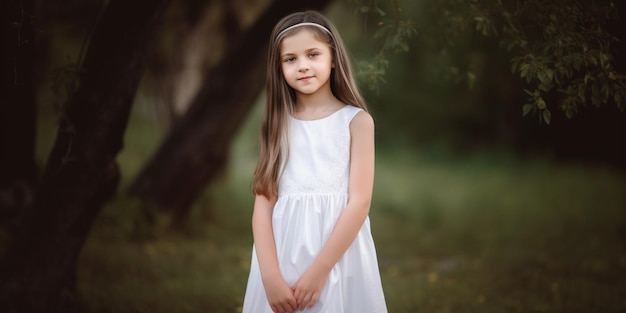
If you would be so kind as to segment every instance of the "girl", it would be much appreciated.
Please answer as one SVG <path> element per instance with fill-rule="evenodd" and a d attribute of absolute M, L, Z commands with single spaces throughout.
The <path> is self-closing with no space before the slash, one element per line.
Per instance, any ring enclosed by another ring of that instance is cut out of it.
<path fill-rule="evenodd" d="M 335 28 L 322 14 L 312 11 L 293 13 L 279 21 L 271 35 L 268 54 L 266 111 L 262 127 L 260 154 L 253 180 L 255 199 L 252 223 L 254 242 L 250 272 L 243 308 L 244 313 L 279 313 L 300 311 L 338 313 L 387 313 L 368 216 L 373 186 L 374 168 L 374 123 L 355 84 L 344 45 Z"/>

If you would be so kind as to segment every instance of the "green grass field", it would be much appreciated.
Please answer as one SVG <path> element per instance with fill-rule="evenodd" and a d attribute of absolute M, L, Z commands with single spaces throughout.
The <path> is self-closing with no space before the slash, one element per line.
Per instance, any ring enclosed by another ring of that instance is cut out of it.
<path fill-rule="evenodd" d="M 602 167 L 559 164 L 540 159 L 526 160 L 490 155 L 439 159 L 407 152 L 379 152 L 373 206 L 370 215 L 389 312 L 469 313 L 512 312 L 626 312 L 626 176 Z M 121 197 L 112 202 L 103 212 L 83 252 L 78 271 L 83 300 L 91 312 L 239 312 L 244 294 L 252 242 L 250 223 L 252 200 L 248 187 L 255 157 L 248 146 L 238 144 L 235 148 L 230 174 L 222 183 L 211 188 L 198 201 L 187 224 L 178 231 L 157 228 L 143 229 L 134 202 Z"/>

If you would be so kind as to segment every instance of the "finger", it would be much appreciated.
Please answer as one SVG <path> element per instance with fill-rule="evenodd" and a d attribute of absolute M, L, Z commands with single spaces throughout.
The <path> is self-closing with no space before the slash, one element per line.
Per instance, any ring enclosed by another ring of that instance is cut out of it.
<path fill-rule="evenodd" d="M 293 289 L 294 295 L 294 299 L 296 299 L 296 301 L 299 305 L 301 296 L 301 291 L 298 289 L 293 288 L 295 289 Z"/>
<path fill-rule="evenodd" d="M 300 311 L 301 310 L 303 310 L 306 308 L 307 304 L 310 300 L 310 295 L 309 293 L 305 293 L 303 292 L 301 296 L 300 301 L 298 302 Z"/>
<path fill-rule="evenodd" d="M 298 305 L 297 301 L 295 297 L 291 297 L 293 298 L 290 298 L 288 303 L 290 307 L 291 311 L 295 311 L 298 307 Z"/>
<path fill-rule="evenodd" d="M 296 302 L 296 306 L 300 307 L 301 304 L 304 296 L 304 293 L 302 291 L 298 290 L 297 290 L 294 295 L 294 298 Z"/>
<path fill-rule="evenodd" d="M 295 297 L 297 306 L 300 306 L 303 300 L 304 294 L 302 293 L 300 293 L 296 296 Z"/>
<path fill-rule="evenodd" d="M 289 306 L 285 304 L 282 304 L 278 306 L 279 311 L 277 312 L 282 313 L 289 313 L 293 311 Z"/>
<path fill-rule="evenodd" d="M 315 293 L 317 294 L 313 294 L 309 302 L 308 303 L 307 309 L 311 309 L 316 303 L 319 298 L 319 294 Z"/>
<path fill-rule="evenodd" d="M 304 295 L 303 295 L 302 299 L 299 303 L 300 306 L 299 307 L 300 310 L 303 310 L 308 307 L 309 302 L 310 304 L 311 299 L 311 295 L 312 294 L 308 293 Z"/>

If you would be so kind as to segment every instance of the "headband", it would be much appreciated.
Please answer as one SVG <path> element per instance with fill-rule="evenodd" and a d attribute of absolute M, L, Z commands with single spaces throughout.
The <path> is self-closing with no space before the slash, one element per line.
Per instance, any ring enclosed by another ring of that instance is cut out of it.
<path fill-rule="evenodd" d="M 323 30 L 332 36 L 332 34 L 329 29 L 319 24 L 310 22 L 302 22 L 288 27 L 280 32 L 277 36 L 278 38 L 286 32 L 295 28 L 297 28 L 303 26 L 312 26 L 317 27 Z"/>

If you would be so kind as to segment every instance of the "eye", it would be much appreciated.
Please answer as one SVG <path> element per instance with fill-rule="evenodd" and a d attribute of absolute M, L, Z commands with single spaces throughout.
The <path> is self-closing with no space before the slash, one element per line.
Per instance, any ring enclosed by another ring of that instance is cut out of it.
<path fill-rule="evenodd" d="M 295 61 L 295 57 L 288 57 L 284 59 L 284 62 L 287 63 L 291 63 Z"/>
<path fill-rule="evenodd" d="M 309 58 L 314 58 L 318 56 L 320 54 L 317 52 L 312 52 L 309 54 Z"/>

